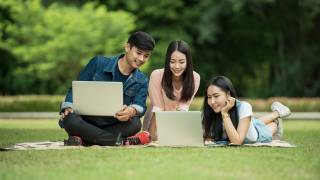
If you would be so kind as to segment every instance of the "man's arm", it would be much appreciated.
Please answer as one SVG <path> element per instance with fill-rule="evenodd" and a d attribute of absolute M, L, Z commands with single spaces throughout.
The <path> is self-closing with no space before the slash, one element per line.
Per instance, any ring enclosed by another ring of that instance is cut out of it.
<path fill-rule="evenodd" d="M 131 105 L 128 106 L 130 107 L 132 107 L 136 110 L 137 114 L 135 115 L 140 117 L 144 115 L 146 111 L 146 102 L 148 91 L 148 80 L 146 80 L 142 86 L 138 91 L 136 95 L 133 99 L 133 101 Z"/>
<path fill-rule="evenodd" d="M 135 116 L 139 116 L 139 117 L 143 116 L 146 110 L 146 102 L 148 85 L 148 81 L 146 80 L 142 86 L 138 91 L 133 99 L 132 103 L 128 106 L 124 105 L 124 107 L 120 111 L 116 113 L 114 117 L 118 119 L 120 121 L 127 121 L 131 119 L 131 118 Z"/>

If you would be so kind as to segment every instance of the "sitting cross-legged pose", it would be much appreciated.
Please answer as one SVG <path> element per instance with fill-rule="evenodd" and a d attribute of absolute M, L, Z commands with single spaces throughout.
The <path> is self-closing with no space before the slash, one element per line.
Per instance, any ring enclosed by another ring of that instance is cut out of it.
<path fill-rule="evenodd" d="M 69 136 L 68 140 L 64 141 L 66 145 L 81 145 L 84 143 L 90 145 L 107 145 L 111 146 L 118 145 L 128 145 L 145 144 L 150 141 L 150 136 L 148 132 L 142 132 L 138 133 L 141 129 L 141 123 L 140 119 L 144 114 L 146 110 L 146 102 L 148 86 L 148 78 L 138 68 L 148 61 L 155 44 L 154 40 L 149 34 L 139 31 L 132 34 L 129 38 L 124 48 L 125 53 L 115 56 L 109 57 L 99 56 L 93 57 L 81 72 L 77 80 L 80 81 L 111 81 L 123 83 L 123 108 L 113 116 L 86 116 L 75 113 L 73 109 L 73 98 L 72 89 L 70 88 L 61 107 L 61 119 L 58 124 L 65 129 Z"/>

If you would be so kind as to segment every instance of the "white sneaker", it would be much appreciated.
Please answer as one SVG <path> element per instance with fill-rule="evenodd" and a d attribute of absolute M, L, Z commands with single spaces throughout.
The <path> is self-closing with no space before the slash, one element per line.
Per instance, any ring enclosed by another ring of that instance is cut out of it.
<path fill-rule="evenodd" d="M 290 109 L 286 106 L 279 102 L 273 102 L 271 106 L 271 110 L 273 111 L 277 111 L 279 115 L 280 118 L 284 118 L 289 116 L 291 113 Z"/>

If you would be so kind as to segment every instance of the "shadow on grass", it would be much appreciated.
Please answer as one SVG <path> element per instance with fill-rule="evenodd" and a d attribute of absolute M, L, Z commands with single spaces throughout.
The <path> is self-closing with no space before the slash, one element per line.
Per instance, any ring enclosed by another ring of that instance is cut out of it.
<path fill-rule="evenodd" d="M 48 140 L 53 141 L 61 141 L 67 137 L 67 135 L 64 130 L 60 129 L 32 129 L 6 128 L 4 129 L 0 128 L 0 136 L 1 138 L 0 143 L 0 147 L 6 147 L 16 143 L 27 142 L 48 141 Z"/>

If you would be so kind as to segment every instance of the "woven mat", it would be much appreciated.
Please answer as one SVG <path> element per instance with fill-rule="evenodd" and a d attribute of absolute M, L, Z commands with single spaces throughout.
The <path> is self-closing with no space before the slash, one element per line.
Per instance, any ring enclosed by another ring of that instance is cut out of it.
<path fill-rule="evenodd" d="M 289 143 L 285 141 L 279 140 L 274 140 L 268 143 L 255 143 L 249 144 L 237 145 L 230 143 L 232 144 L 215 144 L 215 143 L 207 145 L 209 147 L 224 147 L 228 146 L 245 147 L 273 147 L 290 148 L 296 147 L 298 146 Z"/>
<path fill-rule="evenodd" d="M 64 145 L 63 141 L 45 141 L 41 142 L 34 142 L 18 143 L 11 146 L 10 147 L 0 148 L 1 151 L 18 150 L 39 150 L 60 149 L 70 149 L 91 148 L 132 148 L 151 147 L 163 147 L 156 143 L 151 143 L 147 145 L 124 146 L 99 146 L 97 145 L 85 147 L 83 146 L 64 146 Z M 263 143 L 245 144 L 241 146 L 237 145 L 229 144 L 211 144 L 207 146 L 202 146 L 205 147 L 224 147 L 228 146 L 251 147 L 278 147 L 289 148 L 296 147 L 296 145 L 293 145 L 285 141 L 277 140 L 273 140 L 272 142 L 268 143 Z M 188 147 L 186 146 L 165 146 L 168 147 Z"/>

